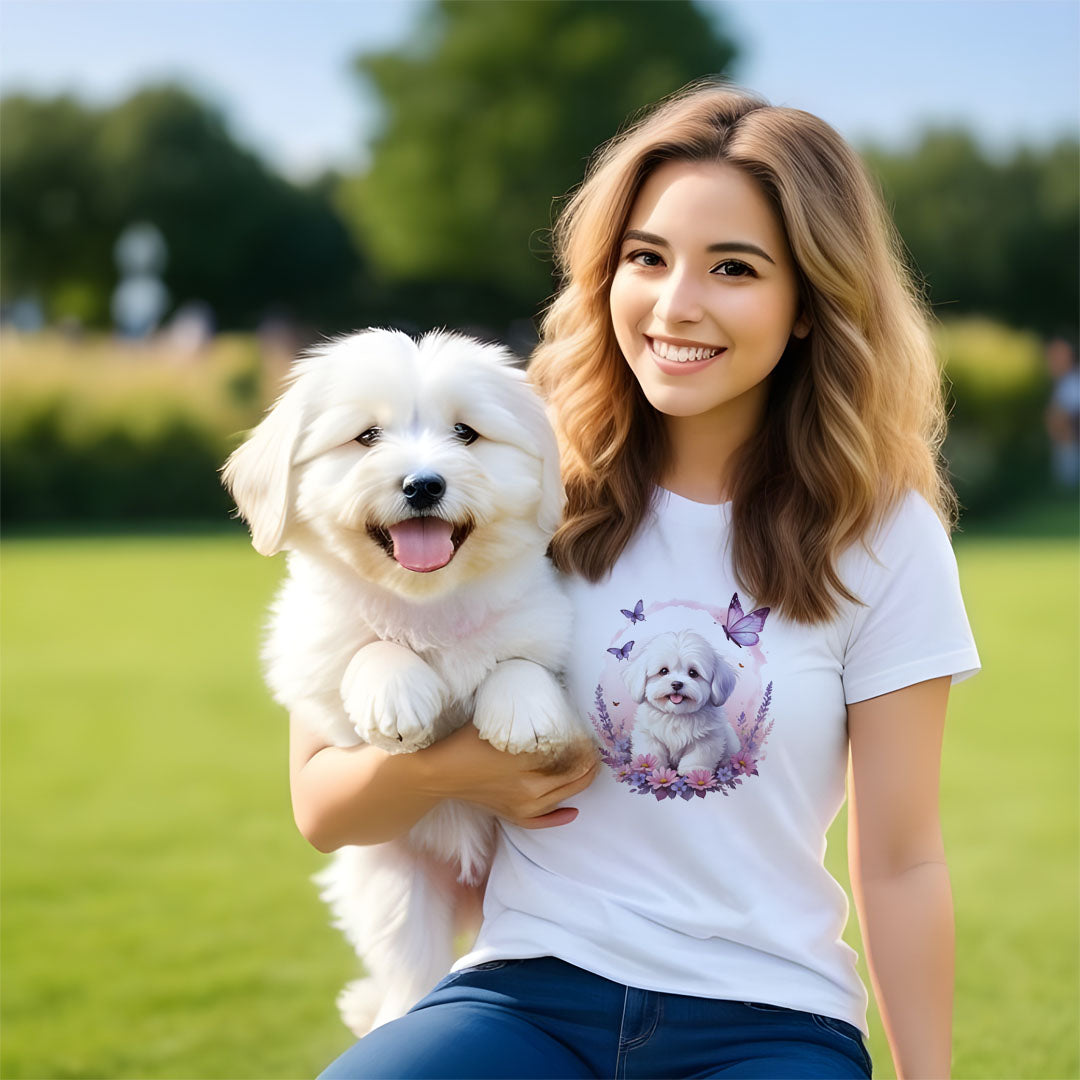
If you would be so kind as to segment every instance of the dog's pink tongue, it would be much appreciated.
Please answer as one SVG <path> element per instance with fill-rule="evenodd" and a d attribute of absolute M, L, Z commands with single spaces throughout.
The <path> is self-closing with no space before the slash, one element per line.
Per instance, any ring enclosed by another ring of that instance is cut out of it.
<path fill-rule="evenodd" d="M 668 696 L 671 703 L 678 704 L 683 700 L 683 696 L 680 694 L 674 693 Z"/>
<path fill-rule="evenodd" d="M 388 528 L 393 543 L 393 557 L 403 567 L 418 572 L 429 572 L 445 566 L 453 556 L 452 525 L 448 522 L 437 518 L 422 517 L 404 520 Z"/>

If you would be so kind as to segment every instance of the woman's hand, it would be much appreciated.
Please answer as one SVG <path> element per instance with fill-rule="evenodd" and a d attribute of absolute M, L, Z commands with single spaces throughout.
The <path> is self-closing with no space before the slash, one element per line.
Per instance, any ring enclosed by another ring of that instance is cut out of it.
<path fill-rule="evenodd" d="M 417 783 L 427 794 L 440 798 L 455 798 L 483 807 L 504 820 L 521 827 L 537 829 L 566 824 L 575 819 L 579 811 L 572 807 L 557 807 L 559 803 L 585 789 L 595 777 L 598 765 L 595 747 L 586 738 L 557 757 L 541 753 L 510 754 L 496 749 L 482 739 L 472 723 L 468 723 L 456 732 L 414 755 L 418 768 Z"/>

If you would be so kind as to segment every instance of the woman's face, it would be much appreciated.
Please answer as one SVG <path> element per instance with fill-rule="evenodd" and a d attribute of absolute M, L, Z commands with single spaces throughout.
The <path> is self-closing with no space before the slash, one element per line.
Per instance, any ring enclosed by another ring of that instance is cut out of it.
<path fill-rule="evenodd" d="M 762 407 L 768 377 L 792 336 L 805 337 L 810 322 L 800 315 L 796 271 L 781 224 L 756 182 L 736 167 L 722 163 L 669 162 L 657 168 L 644 183 L 631 210 L 610 291 L 610 309 L 616 341 L 648 400 L 658 411 L 673 417 L 697 416 L 718 410 L 717 415 L 731 417 L 731 407 Z"/>

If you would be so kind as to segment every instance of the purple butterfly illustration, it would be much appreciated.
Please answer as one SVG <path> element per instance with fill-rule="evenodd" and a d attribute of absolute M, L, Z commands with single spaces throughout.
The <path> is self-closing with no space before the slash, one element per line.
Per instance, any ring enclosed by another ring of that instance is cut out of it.
<path fill-rule="evenodd" d="M 726 623 L 721 624 L 727 638 L 739 647 L 756 645 L 759 640 L 759 632 L 763 630 L 766 617 L 770 611 L 769 607 L 759 608 L 745 615 L 736 592 L 729 606 Z"/>
<path fill-rule="evenodd" d="M 645 616 L 643 613 L 643 600 L 639 599 L 632 611 L 627 609 L 621 609 L 621 614 L 631 620 L 632 624 L 641 621 L 645 621 Z"/>
<path fill-rule="evenodd" d="M 615 656 L 620 660 L 628 660 L 630 652 L 635 642 L 631 640 L 620 648 L 608 648 L 607 651 Z"/>

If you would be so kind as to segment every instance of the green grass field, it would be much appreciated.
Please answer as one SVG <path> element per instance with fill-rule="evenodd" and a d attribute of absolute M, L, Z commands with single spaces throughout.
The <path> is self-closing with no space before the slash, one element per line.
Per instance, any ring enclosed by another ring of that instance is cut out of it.
<path fill-rule="evenodd" d="M 239 530 L 211 535 L 14 539 L 3 550 L 2 943 L 3 1078 L 292 1078 L 312 1076 L 352 1041 L 336 1017 L 332 998 L 354 969 L 348 947 L 328 923 L 308 877 L 325 861 L 294 832 L 288 798 L 285 719 L 261 686 L 256 659 L 259 623 L 282 565 L 256 556 Z M 998 535 L 957 540 L 963 587 L 985 671 L 952 691 L 943 776 L 943 817 L 957 911 L 958 947 L 954 1077 L 1078 1077 L 1077 558 L 1075 540 Z M 829 866 L 846 885 L 843 815 L 830 834 Z M 872 1011 L 872 1050 L 878 1077 L 894 1076 L 880 1024 Z M 853 914 L 847 937 L 860 948 Z"/>

